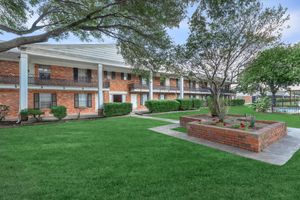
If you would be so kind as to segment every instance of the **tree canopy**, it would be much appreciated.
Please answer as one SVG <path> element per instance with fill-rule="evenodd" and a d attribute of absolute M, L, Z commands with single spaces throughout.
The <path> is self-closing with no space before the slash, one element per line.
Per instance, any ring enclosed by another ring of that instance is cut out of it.
<path fill-rule="evenodd" d="M 8 41 L 2 41 L 0 47 L 1 52 L 23 45 L 47 41 L 50 37 L 58 40 L 67 38 L 71 33 L 84 41 L 88 41 L 93 38 L 101 39 L 105 36 L 115 38 L 118 44 L 125 43 L 130 43 L 132 44 L 142 42 L 160 46 L 162 40 L 166 38 L 166 28 L 177 27 L 186 14 L 186 8 L 189 4 L 191 0 L 170 0 L 166 1 L 156 0 L 147 1 L 133 0 L 102 0 L 100 1 L 92 0 L 14 0 L 16 1 L 7 0 L 0 0 L 0 34 L 7 33 L 15 34 L 15 38 Z"/>
<path fill-rule="evenodd" d="M 260 53 L 257 57 L 242 74 L 239 80 L 239 87 L 241 91 L 248 93 L 254 92 L 257 88 L 261 87 L 267 91 L 271 91 L 273 98 L 272 97 L 273 106 L 276 102 L 275 96 L 280 88 L 286 88 L 286 87 L 300 82 L 300 49 L 298 45 L 292 47 L 290 46 L 279 46 L 272 48 L 266 50 Z"/>
<path fill-rule="evenodd" d="M 260 52 L 269 46 L 273 45 L 279 40 L 286 21 L 288 17 L 286 14 L 286 9 L 281 6 L 269 8 L 265 8 L 260 0 L 201 0 L 198 6 L 190 21 L 190 34 L 188 38 L 187 46 L 190 64 L 187 67 L 186 71 L 192 72 L 197 79 L 201 80 L 206 79 L 209 84 L 217 114 L 220 114 L 221 110 L 220 96 L 226 84 L 232 83 L 243 70 L 256 56 Z"/>

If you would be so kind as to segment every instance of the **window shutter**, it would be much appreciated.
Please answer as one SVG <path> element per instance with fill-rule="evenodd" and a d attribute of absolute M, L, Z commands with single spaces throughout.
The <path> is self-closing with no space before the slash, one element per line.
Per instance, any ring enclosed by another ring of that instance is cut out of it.
<path fill-rule="evenodd" d="M 52 101 L 51 106 L 54 107 L 52 106 L 57 106 L 57 97 L 55 93 L 51 94 L 51 99 Z"/>
<path fill-rule="evenodd" d="M 139 75 L 140 84 L 142 84 L 142 77 L 143 76 Z"/>
<path fill-rule="evenodd" d="M 88 94 L 87 95 L 87 107 L 92 107 L 92 94 L 90 93 Z"/>
<path fill-rule="evenodd" d="M 127 75 L 127 80 L 131 80 L 131 74 L 129 72 Z"/>
<path fill-rule="evenodd" d="M 121 73 L 121 80 L 125 80 L 124 77 L 124 73 Z"/>
<path fill-rule="evenodd" d="M 35 109 L 39 109 L 39 93 L 34 93 L 34 107 Z"/>
<path fill-rule="evenodd" d="M 104 78 L 107 79 L 107 71 L 102 72 L 104 73 Z"/>
<path fill-rule="evenodd" d="M 114 80 L 116 76 L 116 73 L 115 72 L 111 72 L 111 76 L 112 80 Z"/>
<path fill-rule="evenodd" d="M 91 69 L 87 69 L 87 82 L 91 82 L 92 77 L 92 73 Z"/>
<path fill-rule="evenodd" d="M 74 107 L 77 108 L 79 107 L 79 95 L 78 94 L 74 94 Z"/>
<path fill-rule="evenodd" d="M 78 81 L 78 68 L 73 68 L 73 71 L 74 81 Z"/>

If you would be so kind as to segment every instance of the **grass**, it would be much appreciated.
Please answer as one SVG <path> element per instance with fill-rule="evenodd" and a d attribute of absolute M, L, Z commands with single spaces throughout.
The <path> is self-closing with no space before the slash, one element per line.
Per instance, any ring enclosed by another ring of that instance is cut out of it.
<path fill-rule="evenodd" d="M 300 115 L 293 115 L 282 113 L 283 114 L 275 113 L 258 113 L 256 112 L 251 108 L 247 106 L 235 106 L 229 108 L 229 113 L 232 114 L 238 114 L 242 115 L 246 114 L 255 116 L 257 120 L 264 120 L 281 121 L 286 122 L 289 127 L 291 127 L 300 128 Z M 158 114 L 154 114 L 156 117 L 174 119 L 178 119 L 181 117 L 180 116 L 196 114 L 202 114 L 209 113 L 208 109 L 206 108 L 202 108 L 198 111 L 194 111 L 180 112 L 174 113 Z"/>
<path fill-rule="evenodd" d="M 280 167 L 241 157 L 153 132 L 147 129 L 149 128 L 166 124 L 166 122 L 126 117 L 122 118 L 112 118 L 101 120 L 73 122 L 36 126 L 5 129 L 0 129 L 0 200 L 37 199 L 57 200 L 64 199 L 131 199 L 213 199 L 299 199 L 300 177 L 300 155 L 299 151 L 286 165 Z"/>

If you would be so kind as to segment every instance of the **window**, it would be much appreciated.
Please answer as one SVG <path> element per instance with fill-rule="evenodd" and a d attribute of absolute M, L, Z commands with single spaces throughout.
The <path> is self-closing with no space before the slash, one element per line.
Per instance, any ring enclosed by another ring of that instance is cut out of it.
<path fill-rule="evenodd" d="M 164 94 L 160 94 L 160 98 L 159 96 L 160 100 L 164 100 L 165 99 L 165 95 Z"/>
<path fill-rule="evenodd" d="M 80 82 L 90 82 L 91 80 L 91 70 L 89 69 L 83 69 L 73 68 L 74 80 Z"/>
<path fill-rule="evenodd" d="M 141 105 L 145 105 L 145 103 L 148 99 L 148 94 L 141 94 L 140 103 Z"/>
<path fill-rule="evenodd" d="M 39 65 L 38 67 L 39 79 L 45 80 L 49 80 L 51 76 L 50 75 L 51 73 L 50 66 L 43 65 Z"/>
<path fill-rule="evenodd" d="M 121 73 L 121 80 L 131 80 L 131 74 L 125 73 Z"/>
<path fill-rule="evenodd" d="M 146 78 L 142 78 L 144 77 L 140 76 L 140 84 L 144 85 L 148 85 L 148 79 Z"/>
<path fill-rule="evenodd" d="M 37 109 L 41 109 L 50 108 L 57 105 L 57 103 L 56 94 L 46 93 L 34 93 L 34 108 Z"/>
<path fill-rule="evenodd" d="M 176 87 L 179 88 L 180 84 L 180 80 L 178 79 L 176 79 Z"/>
<path fill-rule="evenodd" d="M 78 94 L 75 94 L 74 97 L 74 107 L 77 108 L 81 107 L 82 108 L 88 107 L 92 107 L 92 94 L 82 93 Z"/>
<path fill-rule="evenodd" d="M 111 80 L 115 80 L 116 76 L 116 73 L 115 72 L 105 71 L 104 70 L 104 75 L 105 79 Z"/>
<path fill-rule="evenodd" d="M 160 86 L 165 86 L 166 84 L 166 79 L 163 77 L 161 77 L 160 80 Z"/>
<path fill-rule="evenodd" d="M 113 102 L 115 102 L 122 103 L 122 95 L 113 95 Z"/>

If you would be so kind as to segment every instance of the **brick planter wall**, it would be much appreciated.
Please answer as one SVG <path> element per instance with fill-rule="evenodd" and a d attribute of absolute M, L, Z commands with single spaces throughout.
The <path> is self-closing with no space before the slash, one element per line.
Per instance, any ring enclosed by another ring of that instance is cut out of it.
<path fill-rule="evenodd" d="M 199 124 L 199 120 L 190 122 L 192 117 L 193 116 L 188 117 L 182 117 L 180 121 L 183 126 L 184 124 L 188 131 L 188 135 L 195 137 L 200 138 L 206 139 L 211 141 L 236 147 L 248 150 L 250 151 L 259 152 L 271 144 L 277 141 L 281 138 L 287 134 L 286 124 L 282 122 L 264 121 L 256 121 L 258 122 L 265 123 L 269 125 L 257 131 L 251 132 L 238 129 L 235 129 L 210 125 Z"/>

